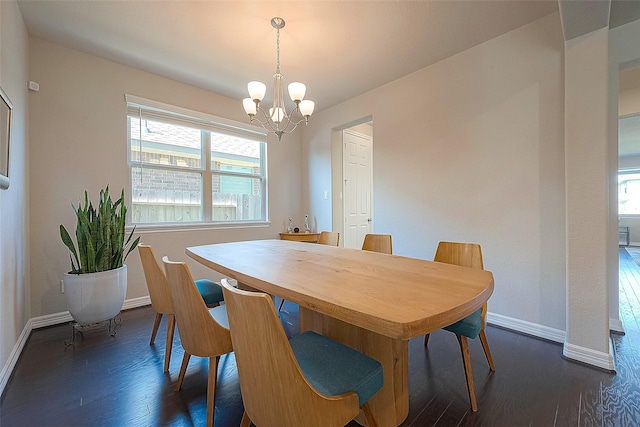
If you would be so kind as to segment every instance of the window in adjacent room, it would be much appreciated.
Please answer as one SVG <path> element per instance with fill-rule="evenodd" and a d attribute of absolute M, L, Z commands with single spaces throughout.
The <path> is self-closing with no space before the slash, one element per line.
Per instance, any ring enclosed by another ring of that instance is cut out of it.
<path fill-rule="evenodd" d="M 266 134 L 243 124 L 127 95 L 128 146 L 131 190 L 130 210 L 132 223 L 137 225 L 208 224 L 244 224 L 263 223 L 267 221 L 266 148 Z"/>
<path fill-rule="evenodd" d="M 618 193 L 619 215 L 640 215 L 640 171 L 626 171 L 618 173 Z"/>

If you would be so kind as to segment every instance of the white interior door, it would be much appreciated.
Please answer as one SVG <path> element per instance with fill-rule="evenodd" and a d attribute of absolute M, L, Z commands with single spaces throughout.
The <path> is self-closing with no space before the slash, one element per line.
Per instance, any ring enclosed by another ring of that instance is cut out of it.
<path fill-rule="evenodd" d="M 344 210 L 344 247 L 360 249 L 366 234 L 372 232 L 373 228 L 372 195 L 372 137 L 347 130 L 343 130 L 343 190 L 344 198 L 343 202 Z"/>

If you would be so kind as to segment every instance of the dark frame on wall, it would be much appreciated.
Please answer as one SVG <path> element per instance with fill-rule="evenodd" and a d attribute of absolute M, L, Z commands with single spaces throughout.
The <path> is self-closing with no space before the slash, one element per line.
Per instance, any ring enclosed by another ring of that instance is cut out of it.
<path fill-rule="evenodd" d="M 1 100 L 0 105 L 0 189 L 7 189 L 9 186 L 9 160 L 11 131 L 12 109 L 13 107 L 11 102 L 5 92 L 0 87 L 0 96 Z"/>

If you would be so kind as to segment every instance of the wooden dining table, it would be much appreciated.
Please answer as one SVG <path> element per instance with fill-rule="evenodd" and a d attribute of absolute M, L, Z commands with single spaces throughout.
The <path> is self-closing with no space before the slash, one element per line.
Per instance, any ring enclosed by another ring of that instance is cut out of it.
<path fill-rule="evenodd" d="M 299 305 L 299 331 L 313 330 L 358 350 L 380 361 L 384 371 L 384 386 L 368 402 L 379 427 L 394 427 L 399 425 L 408 417 L 409 405 L 408 376 L 408 340 L 421 336 L 456 322 L 477 310 L 488 300 L 494 289 L 492 272 L 396 255 L 284 240 L 256 240 L 195 246 L 186 249 L 187 255 L 221 274 L 237 280 L 240 286 L 259 290 L 285 299 Z M 362 423 L 362 413 L 357 420 Z"/>

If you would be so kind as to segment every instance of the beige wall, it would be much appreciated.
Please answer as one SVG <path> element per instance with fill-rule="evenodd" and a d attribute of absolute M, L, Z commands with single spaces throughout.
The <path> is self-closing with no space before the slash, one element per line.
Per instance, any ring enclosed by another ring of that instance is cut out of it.
<path fill-rule="evenodd" d="M 86 188 L 95 198 L 100 188 L 109 183 L 113 192 L 128 187 L 125 100 L 126 93 L 238 121 L 247 122 L 240 100 L 232 99 L 67 48 L 36 38 L 31 38 L 29 53 L 30 69 L 28 78 L 40 83 L 40 91 L 29 93 L 31 134 L 30 167 L 32 213 L 30 218 L 32 275 L 31 305 L 33 317 L 66 311 L 66 304 L 60 290 L 60 281 L 69 267 L 69 257 L 59 237 L 59 224 L 72 228 L 75 224 L 70 202 L 77 203 Z M 220 277 L 186 258 L 184 251 L 187 246 L 235 240 L 274 238 L 285 229 L 286 216 L 294 216 L 299 224 L 304 214 L 300 209 L 300 134 L 286 135 L 281 142 L 268 140 L 269 215 L 272 222 L 270 227 L 217 229 L 190 231 L 141 232 L 143 242 L 152 244 L 158 256 L 167 255 L 176 260 L 188 260 L 195 276 Z M 137 251 L 128 258 L 128 285 L 127 300 L 148 295 Z"/>
<path fill-rule="evenodd" d="M 601 353 L 609 353 L 609 320 L 607 264 L 608 260 L 607 245 L 609 233 L 609 204 L 603 202 L 608 200 L 610 188 L 609 175 L 608 130 L 608 29 L 604 28 L 566 42 L 565 52 L 565 121 L 567 212 L 567 337 L 565 347 L 565 354 L 572 349 L 588 348 Z"/>
<path fill-rule="evenodd" d="M 331 130 L 371 115 L 374 123 L 374 204 L 376 232 L 391 233 L 394 239 L 394 253 L 432 260 L 438 240 L 472 241 L 482 244 L 486 268 L 494 273 L 496 288 L 489 304 L 489 312 L 563 331 L 565 327 L 565 252 L 563 78 L 563 38 L 558 14 L 554 14 L 317 114 L 304 133 L 307 173 L 306 182 L 331 182 Z M 319 186 L 309 186 L 309 209 L 317 218 L 319 228 L 331 228 L 331 205 L 325 202 Z"/>
<path fill-rule="evenodd" d="M 6 190 L 0 190 L 0 326 L 0 368 L 2 372 L 0 383 L 7 381 L 4 369 L 11 358 L 15 364 L 16 354 L 12 352 L 30 316 L 29 305 L 28 208 L 27 148 L 28 144 L 27 117 L 27 91 L 26 87 L 28 59 L 28 37 L 16 1 L 0 1 L 0 85 L 13 103 L 13 119 L 11 132 L 10 171 L 10 187 Z M 4 385 L 0 384 L 0 392 Z"/>
<path fill-rule="evenodd" d="M 620 92 L 619 97 L 619 116 L 623 116 L 631 114 L 636 114 L 640 113 L 640 87 L 631 89 Z"/>

